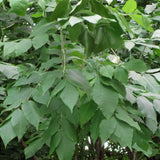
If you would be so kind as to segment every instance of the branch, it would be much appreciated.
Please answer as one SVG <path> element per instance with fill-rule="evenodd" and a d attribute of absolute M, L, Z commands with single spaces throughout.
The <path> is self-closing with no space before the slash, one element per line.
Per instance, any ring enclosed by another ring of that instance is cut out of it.
<path fill-rule="evenodd" d="M 63 63 L 62 61 L 63 75 L 65 74 L 66 66 L 65 68 L 66 64 L 66 54 L 64 44 L 64 40 L 62 26 L 60 29 L 60 33 L 61 45 L 62 57 Z"/>

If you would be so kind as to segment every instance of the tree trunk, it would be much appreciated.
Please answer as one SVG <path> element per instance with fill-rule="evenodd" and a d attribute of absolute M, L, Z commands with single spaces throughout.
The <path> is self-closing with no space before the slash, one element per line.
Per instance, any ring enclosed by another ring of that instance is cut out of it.
<path fill-rule="evenodd" d="M 97 155 L 95 159 L 96 160 L 104 160 L 104 146 L 101 146 L 101 140 L 102 139 L 98 138 L 95 144 L 95 148 L 96 148 Z"/>

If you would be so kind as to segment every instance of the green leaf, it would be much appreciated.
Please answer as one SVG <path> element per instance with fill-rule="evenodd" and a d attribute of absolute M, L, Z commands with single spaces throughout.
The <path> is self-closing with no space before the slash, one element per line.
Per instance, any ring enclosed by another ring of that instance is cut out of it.
<path fill-rule="evenodd" d="M 82 33 L 83 31 L 84 33 L 84 29 L 81 23 L 78 23 L 73 26 L 68 28 L 70 38 L 72 42 L 77 41 L 79 41 L 80 38 L 79 38 Z"/>
<path fill-rule="evenodd" d="M 36 152 L 43 146 L 43 142 L 42 138 L 38 138 L 40 139 L 37 139 L 30 144 L 29 143 L 29 147 L 28 145 L 24 150 L 25 155 L 26 159 L 27 159 L 35 155 Z"/>
<path fill-rule="evenodd" d="M 79 11 L 85 8 L 86 4 L 87 4 L 88 0 L 80 0 L 73 8 L 71 12 L 70 11 L 70 15 L 74 15 L 75 14 Z"/>
<path fill-rule="evenodd" d="M 158 30 L 155 30 L 151 38 L 154 38 L 152 39 L 156 38 L 160 38 L 160 29 L 156 29 Z"/>
<path fill-rule="evenodd" d="M 141 130 L 137 122 L 136 122 L 131 118 L 127 112 L 119 107 L 118 107 L 116 111 L 118 112 L 115 114 L 118 119 L 125 122 L 126 124 L 127 122 L 130 126 L 135 128 L 140 131 Z"/>
<path fill-rule="evenodd" d="M 0 135 L 2 139 L 5 146 L 6 147 L 9 142 L 14 138 L 16 137 L 16 134 L 11 124 L 11 121 L 6 122 L 3 126 L 0 127 Z"/>
<path fill-rule="evenodd" d="M 15 49 L 16 56 L 19 56 L 23 54 L 29 50 L 32 46 L 32 43 L 30 39 L 24 39 L 22 40 L 18 43 L 16 44 Z"/>
<path fill-rule="evenodd" d="M 147 70 L 147 67 L 144 62 L 139 59 L 133 59 L 128 62 L 124 64 L 125 68 L 130 71 L 130 70 L 138 72 L 142 72 Z"/>
<path fill-rule="evenodd" d="M 62 0 L 64 1 L 59 1 L 55 9 L 52 14 L 52 20 L 56 20 L 58 18 L 62 18 L 67 16 L 71 10 L 71 8 L 70 1 L 68 0 Z"/>
<path fill-rule="evenodd" d="M 32 91 L 32 88 L 27 88 L 23 87 L 25 88 L 11 87 L 13 88 L 8 89 L 8 92 L 7 90 L 8 95 L 4 102 L 5 105 L 18 104 L 19 104 L 26 101 L 31 95 Z"/>
<path fill-rule="evenodd" d="M 86 123 L 92 118 L 96 111 L 97 107 L 97 105 L 92 101 L 90 102 L 89 102 L 80 106 L 80 111 L 79 109 L 80 114 L 79 112 L 80 116 L 80 121 L 82 127 L 85 123 Z"/>
<path fill-rule="evenodd" d="M 100 69 L 100 74 L 105 77 L 112 79 L 113 74 L 114 70 L 112 66 L 108 65 L 106 66 L 102 66 Z"/>
<path fill-rule="evenodd" d="M 128 74 L 127 70 L 121 67 L 117 67 L 114 72 L 114 78 L 115 78 L 119 81 L 126 84 L 128 80 Z"/>
<path fill-rule="evenodd" d="M 160 82 L 160 73 L 154 73 L 156 74 L 152 74 L 156 79 L 156 80 Z"/>
<path fill-rule="evenodd" d="M 146 5 L 145 10 L 146 13 L 149 14 L 153 12 L 156 8 L 157 4 L 152 3 L 152 5 Z"/>
<path fill-rule="evenodd" d="M 160 100 L 158 100 L 154 99 L 153 104 L 154 109 L 159 113 L 160 113 Z"/>
<path fill-rule="evenodd" d="M 110 18 L 114 18 L 114 14 L 113 16 L 112 14 L 108 7 L 105 7 L 103 4 L 96 0 L 92 0 L 91 2 L 90 0 L 90 7 L 92 12 L 97 14 L 103 17 Z"/>
<path fill-rule="evenodd" d="M 17 15 L 24 16 L 29 5 L 29 1 L 27 0 L 9 0 L 10 4 L 10 5 L 12 9 Z"/>
<path fill-rule="evenodd" d="M 90 56 L 94 48 L 94 39 L 90 32 L 89 33 L 87 29 L 86 29 L 82 32 L 81 32 L 80 36 L 78 38 L 79 42 L 85 47 L 85 54 L 88 56 Z"/>
<path fill-rule="evenodd" d="M 97 110 L 97 111 L 93 117 L 92 118 L 90 128 L 91 136 L 93 140 L 94 144 L 99 136 L 99 126 L 102 120 L 103 118 L 104 120 L 104 117 L 100 111 L 101 110 Z"/>
<path fill-rule="evenodd" d="M 99 127 L 100 137 L 103 145 L 107 140 L 112 134 L 115 130 L 117 125 L 117 122 L 115 118 L 114 117 L 110 117 L 112 118 L 107 120 L 106 119 L 102 120 Z"/>
<path fill-rule="evenodd" d="M 50 138 L 59 130 L 59 126 L 58 122 L 56 118 L 53 118 L 50 122 L 47 129 L 45 131 L 43 135 L 42 136 L 43 141 L 45 142 Z"/>
<path fill-rule="evenodd" d="M 130 52 L 131 50 L 135 45 L 136 44 L 131 41 L 125 41 L 125 48 L 127 48 Z"/>
<path fill-rule="evenodd" d="M 157 118 L 156 114 L 155 109 L 154 111 L 153 105 L 149 100 L 144 97 L 138 97 L 137 100 L 138 108 L 141 112 L 141 113 L 145 115 L 149 118 L 150 118 L 155 121 L 156 121 L 156 116 Z"/>
<path fill-rule="evenodd" d="M 71 69 L 70 69 L 65 72 L 67 72 L 66 76 L 68 80 L 72 82 L 72 84 L 73 84 L 78 87 L 82 89 L 88 93 L 92 92 L 91 91 L 91 87 L 90 84 L 80 71 Z"/>
<path fill-rule="evenodd" d="M 134 12 L 137 8 L 137 4 L 135 0 L 128 0 L 124 6 L 123 6 L 122 10 L 126 13 L 130 13 Z"/>
<path fill-rule="evenodd" d="M 106 25 L 102 24 L 103 25 L 97 25 L 95 29 L 95 41 L 94 52 L 97 53 L 106 49 L 107 48 L 111 48 L 115 49 L 120 48 L 123 46 L 123 41 L 121 37 L 122 31 L 122 30 L 118 23 L 116 22 L 112 22 L 108 23 L 104 24 Z M 111 38 L 106 38 L 106 37 L 110 37 Z"/>
<path fill-rule="evenodd" d="M 120 144 L 122 147 L 126 147 L 127 145 L 131 150 L 133 135 L 133 129 L 128 125 L 127 124 L 120 121 L 116 121 L 118 122 L 117 125 L 116 130 L 115 130 L 113 140 L 115 140 L 120 143 Z M 112 140 L 112 137 L 111 138 Z"/>
<path fill-rule="evenodd" d="M 150 24 L 150 20 L 148 19 L 149 18 L 144 15 L 132 14 L 129 16 L 133 19 L 139 24 L 147 30 L 151 32 L 153 32 L 154 31 L 151 25 Z"/>
<path fill-rule="evenodd" d="M 72 155 L 73 157 L 75 147 L 75 143 L 69 139 L 64 135 L 62 133 L 61 141 L 56 150 L 57 154 L 59 158 L 59 160 L 72 160 Z"/>
<path fill-rule="evenodd" d="M 146 85 L 147 90 L 153 93 L 160 94 L 160 87 L 159 83 L 155 80 L 156 79 L 152 77 L 154 76 L 147 74 L 146 73 L 143 77 L 145 83 L 146 81 L 147 87 Z"/>
<path fill-rule="evenodd" d="M 40 84 L 41 84 L 40 88 L 42 88 L 42 94 L 43 94 L 52 87 L 56 79 L 61 77 L 62 76 L 62 72 L 58 70 L 54 70 L 54 71 L 45 72 L 43 76 L 42 80 Z"/>
<path fill-rule="evenodd" d="M 70 16 L 69 23 L 72 27 L 73 26 L 78 23 L 82 22 L 83 20 L 77 17 L 72 16 L 71 18 Z"/>
<path fill-rule="evenodd" d="M 23 136 L 26 132 L 28 127 L 28 123 L 24 116 L 23 112 L 19 109 L 15 110 L 12 114 L 11 123 L 17 136 L 19 141 L 20 141 Z"/>
<path fill-rule="evenodd" d="M 12 42 L 5 42 L 4 47 L 4 51 L 3 56 L 6 58 L 10 57 L 11 55 L 12 57 L 13 52 L 14 54 L 16 44 L 13 40 Z"/>
<path fill-rule="evenodd" d="M 56 95 L 62 90 L 63 90 L 64 86 L 65 88 L 66 81 L 65 80 L 61 80 L 55 87 L 51 92 L 51 95 L 49 99 L 48 104 L 48 106 L 52 98 Z"/>
<path fill-rule="evenodd" d="M 151 130 L 154 135 L 157 129 L 157 123 L 158 125 L 157 121 L 154 120 L 150 118 L 146 118 L 146 126 Z"/>
<path fill-rule="evenodd" d="M 101 110 L 105 117 L 108 119 L 112 116 L 118 104 L 118 95 L 114 90 L 109 87 L 104 86 L 97 81 L 93 88 L 93 99 L 98 105 L 98 106 Z"/>
<path fill-rule="evenodd" d="M 37 102 L 42 104 L 47 105 L 50 97 L 50 95 L 49 91 L 47 91 L 43 94 L 41 94 L 41 90 L 38 89 L 38 87 L 35 91 L 34 93 L 33 91 L 33 99 Z"/>
<path fill-rule="evenodd" d="M 26 101 L 26 102 L 22 104 L 22 109 L 25 117 L 28 121 L 30 123 L 38 129 L 39 123 L 41 119 L 40 111 L 36 103 L 32 101 Z"/>
<path fill-rule="evenodd" d="M 97 24 L 98 22 L 102 17 L 96 14 L 92 16 L 84 16 L 83 19 L 93 24 Z"/>
<path fill-rule="evenodd" d="M 61 133 L 60 135 L 58 131 L 51 139 L 50 146 L 49 155 L 53 154 L 53 153 L 60 143 L 61 141 Z"/>
<path fill-rule="evenodd" d="M 19 75 L 18 67 L 10 64 L 8 63 L 4 63 L 0 64 L 0 72 L 5 75 L 8 79 L 18 79 Z"/>
<path fill-rule="evenodd" d="M 147 134 L 148 133 L 150 133 L 148 129 L 147 131 L 147 127 L 143 132 L 140 132 L 134 131 L 133 144 L 133 148 L 137 150 L 138 151 L 139 151 L 143 152 L 146 156 L 150 157 L 152 153 L 152 148 L 150 144 L 148 143 L 152 140 L 150 139 L 151 135 L 148 139 Z"/>
<path fill-rule="evenodd" d="M 78 100 L 79 94 L 77 90 L 74 86 L 69 83 L 67 83 L 60 96 L 65 105 L 68 106 L 72 113 L 74 107 L 76 104 Z"/>
<path fill-rule="evenodd" d="M 105 85 L 107 86 L 111 86 L 112 88 L 123 96 L 125 97 L 126 95 L 126 93 L 124 85 L 117 80 L 113 79 L 103 78 L 101 78 L 101 82 Z"/>
<path fill-rule="evenodd" d="M 44 33 L 43 34 L 41 33 L 37 35 L 32 39 L 33 47 L 37 50 L 38 49 L 47 43 L 49 38 L 49 35 Z"/>

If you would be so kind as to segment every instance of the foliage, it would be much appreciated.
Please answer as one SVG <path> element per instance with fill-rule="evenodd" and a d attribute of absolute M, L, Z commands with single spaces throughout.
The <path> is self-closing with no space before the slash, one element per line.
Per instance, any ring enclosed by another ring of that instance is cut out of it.
<path fill-rule="evenodd" d="M 48 157 L 52 159 L 68 160 L 73 159 L 95 159 L 114 158 L 115 152 L 119 159 L 122 156 L 131 159 L 142 159 L 153 156 L 159 160 L 159 150 L 160 128 L 159 124 L 160 104 L 160 68 L 158 68 L 160 63 L 160 47 L 159 43 L 160 39 L 159 18 L 160 3 L 157 1 L 152 1 L 144 8 L 139 6 L 135 0 L 128 0 L 124 4 L 113 1 L 85 0 L 78 1 L 60 0 L 38 0 L 34 1 L 22 0 L 0 0 L 0 24 L 1 28 L 0 53 L 0 100 L 1 114 L 0 135 L 5 147 L 13 142 L 16 137 L 23 146 L 26 159 L 40 155 L 41 151 Z M 104 147 L 107 141 L 109 147 Z M 44 147 L 47 154 L 43 152 Z M 88 150 L 84 148 L 88 145 Z"/>

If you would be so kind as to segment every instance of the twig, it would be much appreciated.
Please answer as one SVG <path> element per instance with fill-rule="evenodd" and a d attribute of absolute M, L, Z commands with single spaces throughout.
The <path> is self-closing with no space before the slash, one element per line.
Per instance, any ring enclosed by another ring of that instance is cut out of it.
<path fill-rule="evenodd" d="M 60 33 L 61 45 L 62 57 L 63 63 L 62 61 L 63 75 L 65 74 L 66 66 L 66 54 L 64 44 L 64 40 L 62 26 L 60 29 Z"/>
<path fill-rule="evenodd" d="M 143 54 L 144 54 L 144 52 L 146 48 L 146 46 L 144 46 L 143 50 L 140 55 L 139 59 L 141 59 Z"/>

